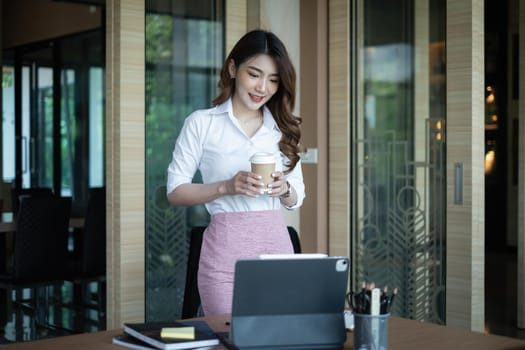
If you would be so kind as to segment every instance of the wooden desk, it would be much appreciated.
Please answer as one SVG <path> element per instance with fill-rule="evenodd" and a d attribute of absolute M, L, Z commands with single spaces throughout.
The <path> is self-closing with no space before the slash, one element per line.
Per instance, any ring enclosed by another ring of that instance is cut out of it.
<path fill-rule="evenodd" d="M 6 249 L 6 247 L 12 247 L 13 234 L 15 234 L 16 230 L 16 222 L 14 219 L 12 212 L 5 212 L 1 214 L 0 229 L 0 249 Z M 71 217 L 69 221 L 69 226 L 76 231 L 83 228 L 85 220 L 84 217 Z M 9 257 L 12 253 L 12 248 L 7 248 L 7 251 L 3 259 L 0 259 L 0 270 L 9 269 Z M 80 249 L 79 247 L 81 243 L 79 239 L 79 242 L 75 244 L 75 250 Z"/>
<path fill-rule="evenodd" d="M 2 214 L 2 221 L 0 221 L 0 233 L 16 232 L 16 222 L 13 217 L 13 212 L 7 212 Z M 85 219 L 82 217 L 71 217 L 69 222 L 70 228 L 76 229 L 83 228 Z"/>
<path fill-rule="evenodd" d="M 467 350 L 473 349 L 480 350 L 488 350 L 501 349 L 512 350 L 525 349 L 525 340 L 511 338 L 493 335 L 487 335 L 463 330 L 410 320 L 393 317 L 389 321 L 389 350 L 448 350 L 452 349 Z M 12 344 L 2 347 L 8 350 L 37 350 L 65 349 L 86 350 L 114 350 L 126 348 L 111 344 L 113 337 L 122 333 L 120 329 L 100 332 L 83 334 L 30 342 Z M 213 329 L 220 332 L 229 330 L 225 323 L 230 317 L 222 316 L 206 317 L 202 319 L 208 322 Z M 353 333 L 347 332 L 347 340 L 344 349 L 353 349 Z M 222 346 L 216 349 L 224 349 Z"/>

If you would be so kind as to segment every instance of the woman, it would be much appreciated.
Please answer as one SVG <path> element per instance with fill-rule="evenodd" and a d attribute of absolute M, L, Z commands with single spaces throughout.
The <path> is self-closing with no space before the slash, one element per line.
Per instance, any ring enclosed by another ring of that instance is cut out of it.
<path fill-rule="evenodd" d="M 254 258 L 262 254 L 280 254 L 293 253 L 293 249 L 282 213 L 281 208 L 294 209 L 300 207 L 305 196 L 300 159 L 300 118 L 292 114 L 295 98 L 295 71 L 283 43 L 271 32 L 256 29 L 244 35 L 234 47 L 225 62 L 221 71 L 219 84 L 220 94 L 213 102 L 216 107 L 205 110 L 197 110 L 188 116 L 176 142 L 171 163 L 168 169 L 167 194 L 170 204 L 189 206 L 204 203 L 211 216 L 210 223 L 204 234 L 199 264 L 198 283 L 203 311 L 206 315 L 231 313 L 234 266 L 237 259 Z M 250 157 L 257 152 L 270 152 L 276 157 L 276 168 L 268 188 L 261 188 L 261 177 L 250 171 Z M 202 173 L 203 184 L 190 183 L 197 169 Z"/>

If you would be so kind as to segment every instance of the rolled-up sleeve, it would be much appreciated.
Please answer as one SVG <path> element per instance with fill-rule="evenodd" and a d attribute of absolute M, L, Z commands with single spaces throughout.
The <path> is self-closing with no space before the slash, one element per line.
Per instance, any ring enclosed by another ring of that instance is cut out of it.
<path fill-rule="evenodd" d="M 167 170 L 167 193 L 169 194 L 180 185 L 186 183 L 191 183 L 194 176 L 198 168 L 202 152 L 202 148 L 199 135 L 200 131 L 194 114 L 189 116 L 186 119 L 179 135 L 176 141 L 172 155 L 172 159 Z"/>
<path fill-rule="evenodd" d="M 294 189 L 297 195 L 297 201 L 295 205 L 289 207 L 284 205 L 284 207 L 290 210 L 296 209 L 302 206 L 304 199 L 306 195 L 305 192 L 305 188 L 302 171 L 301 160 L 296 165 L 294 169 L 286 176 L 287 180 Z"/>

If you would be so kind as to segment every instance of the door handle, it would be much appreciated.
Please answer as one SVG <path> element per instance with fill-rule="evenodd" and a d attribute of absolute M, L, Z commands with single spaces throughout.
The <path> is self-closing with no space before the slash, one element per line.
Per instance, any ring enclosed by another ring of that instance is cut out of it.
<path fill-rule="evenodd" d="M 22 136 L 22 174 L 26 174 L 28 170 L 29 165 L 28 152 L 27 138 L 26 136 Z"/>
<path fill-rule="evenodd" d="M 463 163 L 461 162 L 456 162 L 454 165 L 454 203 L 460 205 L 464 204 L 463 203 Z"/>

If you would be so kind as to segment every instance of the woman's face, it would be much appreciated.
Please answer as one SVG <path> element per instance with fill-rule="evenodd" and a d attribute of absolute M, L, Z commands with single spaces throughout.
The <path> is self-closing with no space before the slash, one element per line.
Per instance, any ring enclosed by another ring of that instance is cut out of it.
<path fill-rule="evenodd" d="M 235 67 L 234 61 L 230 62 L 230 73 L 236 80 L 235 90 L 233 98 L 233 104 L 236 113 L 239 113 L 258 110 L 277 92 L 279 85 L 279 74 L 277 66 L 274 61 L 269 55 L 263 54 L 259 54 L 242 63 L 239 67 Z"/>

